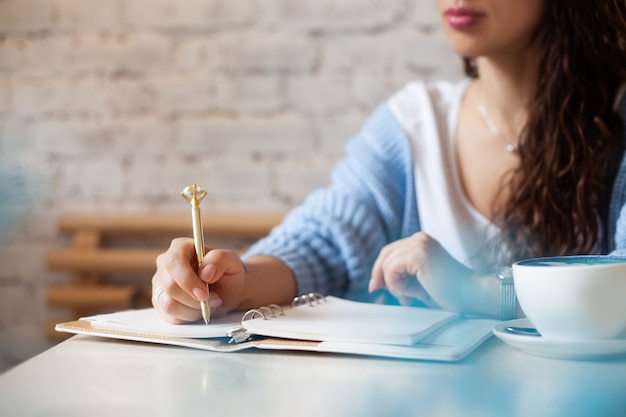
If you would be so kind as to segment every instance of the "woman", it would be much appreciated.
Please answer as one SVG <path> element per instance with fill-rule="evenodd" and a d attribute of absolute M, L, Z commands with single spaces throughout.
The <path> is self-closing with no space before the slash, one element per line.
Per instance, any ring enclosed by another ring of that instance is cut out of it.
<path fill-rule="evenodd" d="M 285 304 L 298 294 L 314 291 L 358 299 L 385 289 L 403 304 L 421 304 L 450 310 L 509 318 L 516 314 L 509 281 L 495 279 L 501 267 L 527 257 L 626 251 L 626 163 L 623 159 L 625 102 L 622 98 L 626 76 L 626 3 L 622 0 L 436 0 L 450 45 L 464 59 L 468 79 L 458 83 L 411 83 L 382 105 L 347 146 L 347 155 L 335 168 L 330 187 L 315 192 L 266 238 L 254 245 L 244 258 L 245 264 L 232 251 L 212 250 L 206 256 L 198 274 L 193 271 L 194 248 L 191 239 L 176 239 L 158 259 L 153 282 L 155 307 L 168 322 L 179 323 L 200 319 L 199 301 L 207 300 L 206 283 L 210 284 L 213 315 L 274 303 Z"/>

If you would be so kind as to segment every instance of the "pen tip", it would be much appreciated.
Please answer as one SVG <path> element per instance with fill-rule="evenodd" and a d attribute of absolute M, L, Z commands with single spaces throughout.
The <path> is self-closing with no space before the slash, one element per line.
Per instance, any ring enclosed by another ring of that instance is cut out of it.
<path fill-rule="evenodd" d="M 207 299 L 207 300 L 200 303 L 202 315 L 202 317 L 206 325 L 208 325 L 211 317 L 210 304 L 209 299 Z"/>

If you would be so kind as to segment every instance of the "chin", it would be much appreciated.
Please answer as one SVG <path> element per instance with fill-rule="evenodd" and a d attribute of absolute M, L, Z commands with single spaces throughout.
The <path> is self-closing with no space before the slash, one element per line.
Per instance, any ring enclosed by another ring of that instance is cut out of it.
<path fill-rule="evenodd" d="M 448 43 L 452 50 L 457 54 L 464 57 L 473 58 L 484 54 L 484 48 L 481 41 L 475 37 L 464 35 L 454 34 L 450 35 L 449 33 L 448 38 Z"/>

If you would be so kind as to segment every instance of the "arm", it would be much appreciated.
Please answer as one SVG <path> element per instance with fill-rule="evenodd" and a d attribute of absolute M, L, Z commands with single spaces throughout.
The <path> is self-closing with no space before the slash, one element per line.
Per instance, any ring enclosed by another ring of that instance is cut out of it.
<path fill-rule="evenodd" d="M 284 262 L 294 274 L 297 281 L 297 293 L 319 292 L 353 298 L 358 298 L 367 295 L 367 285 L 373 263 L 380 249 L 388 242 L 414 233 L 418 227 L 410 147 L 404 132 L 385 106 L 381 106 L 368 121 L 363 128 L 347 145 L 347 155 L 337 166 L 333 172 L 331 185 L 310 195 L 304 204 L 292 211 L 278 227 L 266 238 L 254 245 L 244 259 L 260 254 L 273 256 Z"/>
<path fill-rule="evenodd" d="M 212 312 L 218 316 L 235 309 L 246 309 L 272 303 L 286 304 L 297 294 L 315 292 L 351 297 L 366 296 L 371 267 L 380 249 L 387 243 L 415 232 L 418 227 L 410 148 L 404 132 L 385 106 L 381 106 L 347 146 L 347 155 L 334 170 L 331 185 L 310 195 L 301 206 L 291 211 L 284 220 L 271 234 L 254 245 L 244 257 L 248 272 L 235 252 L 220 250 L 208 251 L 198 275 L 191 267 L 194 254 L 192 241 L 188 239 L 175 239 L 167 252 L 157 258 L 157 270 L 152 281 L 154 290 L 163 287 L 153 304 L 166 320 L 175 323 L 197 320 L 200 316 L 198 301 L 206 299 L 205 282 L 210 283 Z"/>

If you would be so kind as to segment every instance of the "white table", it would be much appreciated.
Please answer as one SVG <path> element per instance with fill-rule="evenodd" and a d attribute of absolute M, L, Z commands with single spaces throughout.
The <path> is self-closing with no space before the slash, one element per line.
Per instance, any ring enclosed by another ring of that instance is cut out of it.
<path fill-rule="evenodd" d="M 85 336 L 75 336 L 0 376 L 0 416 L 91 417 L 116 416 L 290 416 L 378 416 L 565 416 L 626 417 L 626 357 L 600 361 L 565 361 L 531 356 L 510 347 L 493 338 L 461 363 L 444 363 L 394 360 L 342 355 L 295 352 L 250 351 L 234 353 L 215 353 L 184 348 L 111 340 Z"/>

